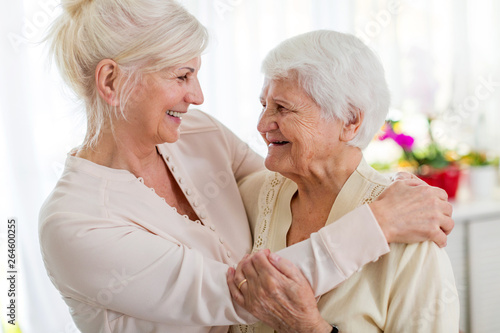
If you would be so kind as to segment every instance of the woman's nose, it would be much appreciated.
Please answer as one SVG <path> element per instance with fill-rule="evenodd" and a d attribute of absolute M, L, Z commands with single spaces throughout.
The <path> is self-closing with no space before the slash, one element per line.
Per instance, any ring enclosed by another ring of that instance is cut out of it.
<path fill-rule="evenodd" d="M 257 129 L 260 133 L 264 133 L 269 132 L 278 128 L 275 117 L 274 112 L 273 112 L 267 108 L 264 108 L 259 118 L 259 123 L 258 121 Z"/>
<path fill-rule="evenodd" d="M 186 95 L 186 102 L 191 103 L 189 104 L 199 105 L 203 104 L 204 100 L 204 96 L 200 85 L 198 80 L 196 80 L 196 81 L 192 83 L 192 85 Z"/>

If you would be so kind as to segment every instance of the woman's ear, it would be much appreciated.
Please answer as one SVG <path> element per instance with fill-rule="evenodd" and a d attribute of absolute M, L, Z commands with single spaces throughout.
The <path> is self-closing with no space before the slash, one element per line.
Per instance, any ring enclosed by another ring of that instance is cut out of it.
<path fill-rule="evenodd" d="M 350 104 L 350 109 L 352 117 L 349 122 L 343 125 L 342 130 L 340 136 L 340 140 L 344 142 L 348 142 L 354 139 L 357 134 L 364 119 L 364 112 Z"/>
<path fill-rule="evenodd" d="M 119 102 L 119 96 L 117 86 L 118 81 L 117 79 L 119 74 L 118 71 L 118 65 L 113 60 L 109 59 L 104 59 L 99 62 L 96 68 L 95 74 L 96 86 L 100 96 L 111 106 L 118 106 Z"/>

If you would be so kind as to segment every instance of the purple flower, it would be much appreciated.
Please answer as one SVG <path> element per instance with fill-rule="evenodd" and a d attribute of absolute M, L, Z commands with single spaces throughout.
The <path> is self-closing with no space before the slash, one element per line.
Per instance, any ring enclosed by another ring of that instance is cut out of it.
<path fill-rule="evenodd" d="M 396 143 L 400 146 L 406 151 L 411 151 L 414 143 L 414 138 L 410 136 L 403 134 L 399 134 L 394 138 L 393 138 Z"/>
<path fill-rule="evenodd" d="M 388 123 L 387 122 L 384 126 L 383 130 L 383 134 L 379 136 L 379 140 L 383 141 L 384 140 L 388 138 L 395 140 L 395 139 L 397 136 L 397 135 L 393 130 L 390 124 Z"/>
<path fill-rule="evenodd" d="M 383 134 L 379 136 L 379 140 L 384 140 L 389 138 L 395 141 L 403 150 L 407 151 L 411 151 L 414 143 L 414 138 L 410 136 L 403 134 L 399 134 L 395 133 L 390 123 L 386 123 L 383 130 Z"/>

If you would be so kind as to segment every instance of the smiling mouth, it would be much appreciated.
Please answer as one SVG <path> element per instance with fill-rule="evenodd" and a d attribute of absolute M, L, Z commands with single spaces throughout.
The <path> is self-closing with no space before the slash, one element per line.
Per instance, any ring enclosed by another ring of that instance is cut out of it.
<path fill-rule="evenodd" d="M 180 112 L 169 110 L 165 112 L 167 113 L 166 114 L 170 115 L 170 116 L 182 119 L 182 113 Z"/>
<path fill-rule="evenodd" d="M 290 143 L 289 141 L 273 141 L 269 143 L 269 146 L 280 146 Z"/>

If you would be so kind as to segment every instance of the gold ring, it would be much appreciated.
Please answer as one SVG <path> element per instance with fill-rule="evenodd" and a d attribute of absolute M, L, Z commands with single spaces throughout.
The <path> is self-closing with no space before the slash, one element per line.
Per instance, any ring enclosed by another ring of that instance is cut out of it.
<path fill-rule="evenodd" d="M 237 287 L 238 287 L 239 291 L 241 287 L 246 281 L 247 283 L 247 279 L 246 278 L 240 282 Z"/>

